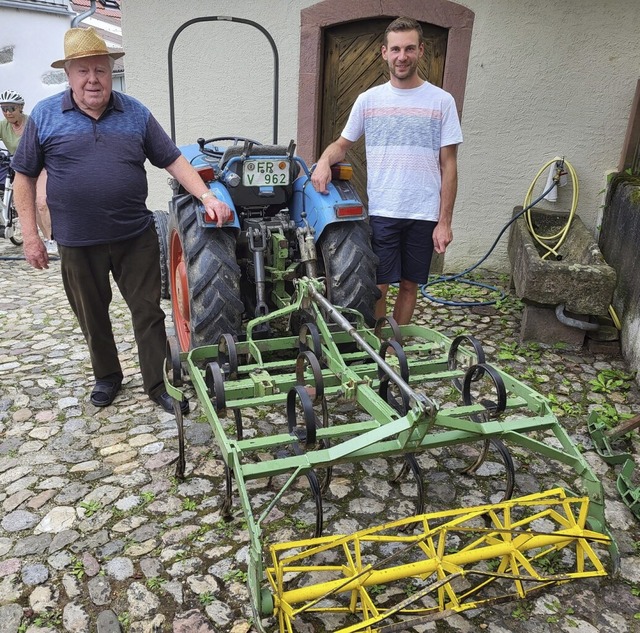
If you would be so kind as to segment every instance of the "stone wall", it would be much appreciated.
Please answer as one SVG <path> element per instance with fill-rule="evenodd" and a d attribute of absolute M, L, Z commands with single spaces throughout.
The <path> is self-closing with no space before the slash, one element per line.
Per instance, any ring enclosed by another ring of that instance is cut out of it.
<path fill-rule="evenodd" d="M 613 181 L 608 203 L 604 211 L 599 242 L 600 248 L 606 260 L 616 271 L 618 279 L 613 301 L 613 305 L 622 323 L 621 342 L 624 357 L 632 369 L 638 371 L 640 367 L 640 259 L 638 255 L 638 246 L 640 242 L 640 179 L 635 178 L 635 182 Z"/>

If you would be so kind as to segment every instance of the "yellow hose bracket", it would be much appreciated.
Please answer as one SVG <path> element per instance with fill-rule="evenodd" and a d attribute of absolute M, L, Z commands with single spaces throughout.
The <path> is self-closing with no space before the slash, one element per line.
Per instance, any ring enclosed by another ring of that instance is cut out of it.
<path fill-rule="evenodd" d="M 382 625 L 412 626 L 509 598 L 522 598 L 549 585 L 608 574 L 597 553 L 605 554 L 610 537 L 587 528 L 588 497 L 569 497 L 563 489 L 559 488 L 498 503 L 419 515 L 346 535 L 335 535 L 270 545 L 272 566 L 266 569 L 281 633 L 292 633 L 294 618 L 314 613 L 342 614 L 340 628 L 335 633 L 377 632 Z M 402 596 L 402 601 L 391 604 L 394 596 Z"/>

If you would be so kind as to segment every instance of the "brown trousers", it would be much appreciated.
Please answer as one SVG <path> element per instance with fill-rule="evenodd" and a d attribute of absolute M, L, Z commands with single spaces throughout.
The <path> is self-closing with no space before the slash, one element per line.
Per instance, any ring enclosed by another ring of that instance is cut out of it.
<path fill-rule="evenodd" d="M 138 237 L 120 242 L 82 247 L 67 247 L 59 245 L 62 278 L 68 300 L 78 320 L 88 346 L 95 379 L 122 380 L 123 374 L 119 360 L 109 312 L 112 295 L 110 273 L 115 281 L 130 310 L 145 392 L 154 397 L 164 392 L 163 371 L 166 349 L 165 315 L 160 306 L 160 275 L 158 238 L 153 223 Z"/>

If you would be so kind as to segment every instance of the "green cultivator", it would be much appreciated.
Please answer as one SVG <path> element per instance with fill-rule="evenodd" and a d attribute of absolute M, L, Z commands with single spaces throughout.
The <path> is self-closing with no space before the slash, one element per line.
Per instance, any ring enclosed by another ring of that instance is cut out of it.
<path fill-rule="evenodd" d="M 502 461 L 505 480 L 500 488 L 504 502 L 511 497 L 515 477 L 513 461 L 507 445 L 520 446 L 567 465 L 589 499 L 588 520 L 593 531 L 605 532 L 602 486 L 551 411 L 548 400 L 486 362 L 481 345 L 471 336 L 461 336 L 453 340 L 425 327 L 396 325 L 392 319 L 382 319 L 370 330 L 356 311 L 334 307 L 325 299 L 322 281 L 305 277 L 296 281 L 292 305 L 249 322 L 244 340 L 238 341 L 230 334 L 223 335 L 217 344 L 180 352 L 175 340 L 168 345 L 167 390 L 179 401 L 182 397 L 182 366 L 186 369 L 213 431 L 228 475 L 224 511 L 230 514 L 234 489 L 240 501 L 250 534 L 249 584 L 257 619 L 283 610 L 278 594 L 266 589 L 263 550 L 264 527 L 281 499 L 301 475 L 306 477 L 316 508 L 315 538 L 320 538 L 323 528 L 323 494 L 329 487 L 334 466 L 372 459 L 398 456 L 404 461 L 400 476 L 410 472 L 417 481 L 416 516 L 425 512 L 424 488 L 417 456 L 428 449 L 461 444 L 480 445 L 479 457 L 465 469 L 474 474 L 490 450 Z M 248 436 L 242 410 L 269 405 L 282 413 L 282 432 L 262 437 L 253 430 Z M 302 322 L 299 336 L 275 338 L 254 337 L 265 321 L 283 317 Z M 284 475 L 284 482 L 267 502 L 256 508 L 251 481 Z M 443 382 L 452 384 L 460 394 L 461 404 L 443 409 L 427 395 Z M 349 421 L 333 424 L 331 402 L 349 400 L 357 412 Z M 184 440 L 180 408 L 176 404 L 180 447 L 177 476 L 185 476 Z"/>

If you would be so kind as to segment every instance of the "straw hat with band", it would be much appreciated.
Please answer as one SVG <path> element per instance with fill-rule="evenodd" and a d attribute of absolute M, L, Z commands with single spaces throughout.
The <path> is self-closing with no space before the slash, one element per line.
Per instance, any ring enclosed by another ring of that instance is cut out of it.
<path fill-rule="evenodd" d="M 124 52 L 111 52 L 107 47 L 105 42 L 96 32 L 93 28 L 71 28 L 65 33 L 64 44 L 65 59 L 55 61 L 50 65 L 54 68 L 63 68 L 66 62 L 76 59 L 94 56 L 107 55 L 114 60 L 124 56 Z"/>

